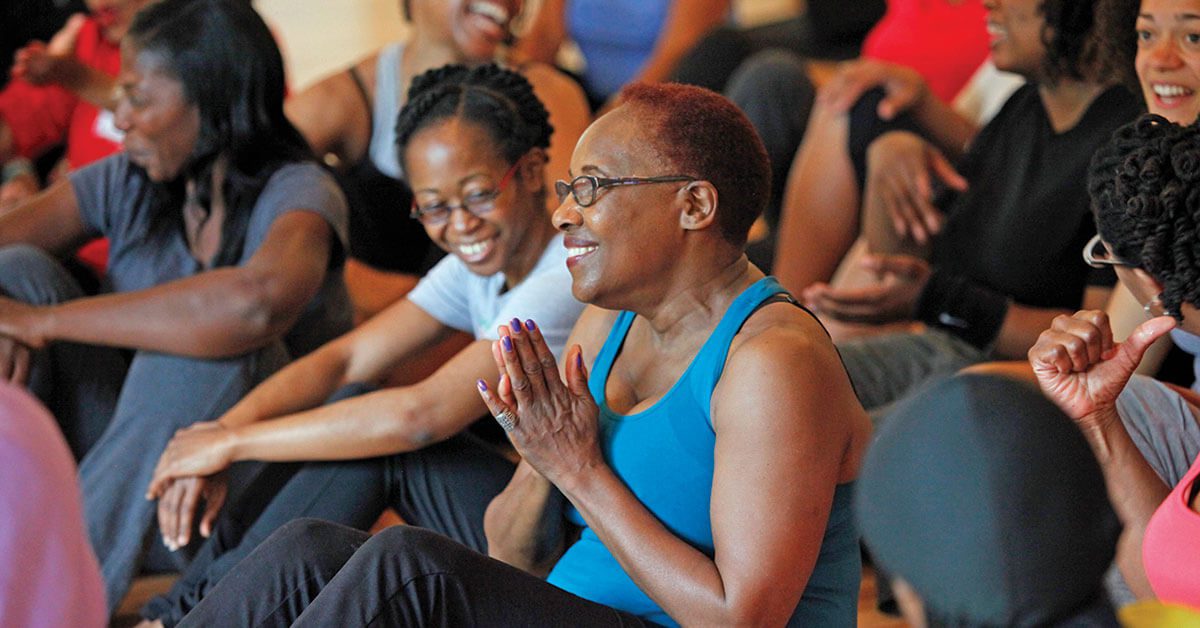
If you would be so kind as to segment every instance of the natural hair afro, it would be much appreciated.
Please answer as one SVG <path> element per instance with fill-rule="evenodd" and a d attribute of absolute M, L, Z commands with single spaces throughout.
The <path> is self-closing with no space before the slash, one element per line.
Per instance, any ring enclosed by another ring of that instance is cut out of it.
<path fill-rule="evenodd" d="M 1165 310 L 1180 318 L 1180 304 L 1187 303 L 1200 307 L 1200 149 L 1200 127 L 1175 125 L 1161 116 L 1150 114 L 1118 130 L 1108 144 L 1094 155 L 1089 175 L 1089 191 L 1099 232 L 1117 257 L 1146 271 L 1163 285 L 1161 300 Z"/>

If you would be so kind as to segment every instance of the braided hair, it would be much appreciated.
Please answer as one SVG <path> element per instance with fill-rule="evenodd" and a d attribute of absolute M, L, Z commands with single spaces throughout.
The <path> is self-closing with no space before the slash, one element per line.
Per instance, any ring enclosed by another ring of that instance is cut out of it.
<path fill-rule="evenodd" d="M 1108 144 L 1094 155 L 1089 174 L 1089 191 L 1099 232 L 1118 258 L 1144 270 L 1163 285 L 1161 300 L 1166 311 L 1181 319 L 1180 304 L 1187 303 L 1200 307 L 1200 127 L 1175 125 L 1161 116 L 1150 114 L 1118 130 Z"/>
<path fill-rule="evenodd" d="M 450 65 L 428 71 L 414 78 L 408 94 L 407 103 L 398 116 L 396 131 L 399 156 L 403 164 L 406 147 L 417 132 L 445 119 L 458 118 L 472 122 L 487 130 L 504 159 L 511 165 L 533 148 L 548 148 L 553 130 L 547 110 L 535 94 L 529 82 L 519 73 L 490 64 L 476 66 Z"/>

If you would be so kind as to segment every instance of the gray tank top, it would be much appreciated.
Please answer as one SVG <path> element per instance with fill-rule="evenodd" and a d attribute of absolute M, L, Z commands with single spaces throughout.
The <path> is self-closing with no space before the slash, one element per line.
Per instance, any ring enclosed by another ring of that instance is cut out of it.
<path fill-rule="evenodd" d="M 372 133 L 368 150 L 370 160 L 379 171 L 392 178 L 403 180 L 404 176 L 399 160 L 396 145 L 395 124 L 406 95 L 402 94 L 401 60 L 404 47 L 404 42 L 396 42 L 388 45 L 380 51 L 377 59 L 373 105 Z"/>

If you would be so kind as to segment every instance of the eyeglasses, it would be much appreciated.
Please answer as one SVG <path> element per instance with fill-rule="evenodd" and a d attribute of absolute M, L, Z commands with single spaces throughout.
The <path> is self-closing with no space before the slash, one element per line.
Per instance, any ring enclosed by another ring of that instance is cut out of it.
<path fill-rule="evenodd" d="M 1085 263 L 1094 268 L 1102 268 L 1105 266 L 1132 266 L 1132 264 L 1121 260 L 1114 257 L 1103 242 L 1100 235 L 1098 234 L 1091 238 L 1085 246 L 1082 253 Z"/>
<path fill-rule="evenodd" d="M 588 175 L 581 175 L 576 177 L 569 182 L 561 180 L 556 181 L 555 187 L 560 205 L 565 200 L 568 194 L 574 197 L 575 202 L 581 207 L 588 207 L 595 203 L 600 189 L 610 187 L 675 182 L 690 182 L 698 179 L 687 175 L 671 175 L 651 177 L 627 177 L 611 178 Z"/>
<path fill-rule="evenodd" d="M 464 195 L 459 204 L 452 204 L 441 201 L 427 205 L 419 205 L 414 198 L 410 216 L 426 225 L 435 226 L 443 224 L 448 221 L 454 210 L 463 209 L 475 216 L 481 216 L 491 212 L 495 207 L 495 202 L 515 173 L 521 160 L 517 160 L 504 175 L 494 190 L 477 191 Z"/>

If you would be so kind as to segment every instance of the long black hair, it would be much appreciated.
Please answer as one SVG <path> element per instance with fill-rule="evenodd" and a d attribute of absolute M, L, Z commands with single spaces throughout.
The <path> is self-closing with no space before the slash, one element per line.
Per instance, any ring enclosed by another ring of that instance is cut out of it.
<path fill-rule="evenodd" d="M 177 179 L 158 186 L 156 220 L 158 227 L 181 228 L 185 181 L 194 181 L 200 206 L 209 208 L 212 197 L 212 169 L 218 158 L 226 158 L 228 167 L 222 192 L 227 209 L 216 265 L 233 265 L 240 258 L 250 213 L 269 177 L 283 164 L 300 161 L 316 161 L 304 138 L 284 115 L 285 76 L 282 57 L 271 33 L 259 15 L 243 0 L 161 0 L 137 14 L 125 39 L 137 54 L 152 54 L 164 70 L 182 85 L 185 99 L 198 110 L 200 126 L 198 140 Z"/>

